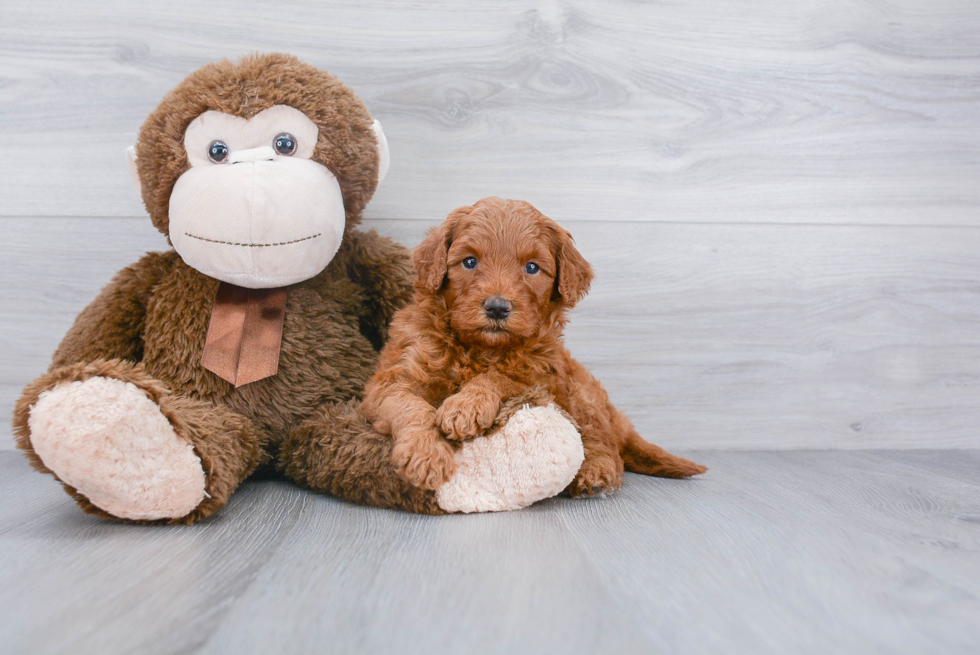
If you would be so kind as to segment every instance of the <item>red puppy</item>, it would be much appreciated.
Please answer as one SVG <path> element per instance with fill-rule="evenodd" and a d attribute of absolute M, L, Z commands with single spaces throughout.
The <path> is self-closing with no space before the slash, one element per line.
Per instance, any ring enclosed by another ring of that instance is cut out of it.
<path fill-rule="evenodd" d="M 579 425 L 586 459 L 567 491 L 573 496 L 587 496 L 620 488 L 625 470 L 656 476 L 681 478 L 703 473 L 707 468 L 669 453 L 639 437 L 629 420 L 613 406 L 601 384 L 568 353 L 561 340 L 567 311 L 587 294 L 594 271 L 573 245 L 571 235 L 526 202 L 488 198 L 453 211 L 444 223 L 431 231 L 413 255 L 417 275 L 414 303 L 396 313 L 375 374 L 366 386 L 361 411 L 379 431 L 394 436 L 394 461 L 402 476 L 419 487 L 436 489 L 453 476 L 456 466 L 450 441 L 458 442 L 480 434 L 493 423 L 503 400 L 534 386 L 544 386 Z"/>

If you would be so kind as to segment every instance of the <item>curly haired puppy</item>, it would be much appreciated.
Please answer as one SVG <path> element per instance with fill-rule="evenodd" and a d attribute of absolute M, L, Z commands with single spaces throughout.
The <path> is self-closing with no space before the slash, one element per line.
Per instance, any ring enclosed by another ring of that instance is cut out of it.
<path fill-rule="evenodd" d="M 417 274 L 415 303 L 396 313 L 374 377 L 367 384 L 361 412 L 379 431 L 394 436 L 393 459 L 401 475 L 416 486 L 435 490 L 455 474 L 454 443 L 479 435 L 494 422 L 502 401 L 535 386 L 546 388 L 579 425 L 586 460 L 567 490 L 572 496 L 587 496 L 620 488 L 624 470 L 658 476 L 679 478 L 703 473 L 707 468 L 669 453 L 639 437 L 628 419 L 613 406 L 601 384 L 567 352 L 561 341 L 567 311 L 586 295 L 594 275 L 591 267 L 573 245 L 570 234 L 526 202 L 488 198 L 453 211 L 444 223 L 431 231 L 413 255 Z"/>

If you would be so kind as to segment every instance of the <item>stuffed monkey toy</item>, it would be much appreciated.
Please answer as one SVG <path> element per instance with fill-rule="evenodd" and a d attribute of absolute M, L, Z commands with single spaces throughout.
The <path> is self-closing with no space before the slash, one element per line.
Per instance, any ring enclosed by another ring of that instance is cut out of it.
<path fill-rule="evenodd" d="M 26 387 L 14 410 L 16 442 L 37 469 L 55 476 L 86 512 L 113 519 L 145 523 L 193 523 L 218 511 L 244 479 L 261 467 L 275 467 L 301 485 L 364 504 L 429 513 L 513 508 L 559 492 L 577 471 L 574 429 L 567 423 L 535 428 L 538 448 L 554 436 L 571 455 L 541 468 L 525 459 L 489 478 L 470 463 L 474 484 L 456 480 L 472 497 L 443 508 L 433 490 L 416 488 L 395 473 L 391 441 L 369 430 L 354 409 L 374 366 L 392 314 L 411 299 L 413 273 L 408 251 L 385 237 L 357 230 L 362 211 L 389 165 L 385 135 L 355 94 L 333 77 L 290 56 L 274 54 L 210 64 L 193 73 L 168 94 L 143 125 L 130 156 L 131 172 L 154 226 L 167 236 L 174 250 L 149 254 L 120 272 L 78 318 L 55 353 L 48 372 Z M 494 429 L 505 431 L 515 413 L 548 400 L 528 397 L 504 402 Z M 496 502 L 501 489 L 530 483 L 533 488 L 517 505 Z"/>

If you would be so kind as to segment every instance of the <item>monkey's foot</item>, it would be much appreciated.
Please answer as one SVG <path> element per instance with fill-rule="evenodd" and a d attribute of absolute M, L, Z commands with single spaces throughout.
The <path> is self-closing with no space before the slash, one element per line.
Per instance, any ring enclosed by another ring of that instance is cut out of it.
<path fill-rule="evenodd" d="M 97 507 L 116 517 L 133 520 L 149 520 L 177 518 L 187 515 L 205 499 L 205 475 L 200 459 L 187 441 L 178 436 L 158 406 L 133 384 L 107 377 L 95 377 L 59 386 L 40 395 L 29 416 L 30 439 L 34 450 L 46 466 L 62 481 L 76 490 Z"/>
<path fill-rule="evenodd" d="M 557 495 L 572 481 L 584 459 L 582 440 L 575 426 L 553 405 L 523 408 L 516 412 L 500 430 L 487 436 L 481 436 L 465 442 L 455 455 L 458 468 L 455 476 L 436 490 L 437 503 L 445 511 L 466 513 L 520 509 L 540 500 Z"/>

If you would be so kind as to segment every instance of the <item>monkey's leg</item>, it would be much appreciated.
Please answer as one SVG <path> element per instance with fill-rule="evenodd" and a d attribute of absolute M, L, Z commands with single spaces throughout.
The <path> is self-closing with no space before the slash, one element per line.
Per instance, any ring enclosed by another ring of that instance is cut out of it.
<path fill-rule="evenodd" d="M 571 416 L 553 403 L 553 397 L 543 388 L 535 387 L 524 391 L 503 401 L 494 423 L 483 435 L 464 442 L 456 452 L 457 472 L 453 478 L 436 490 L 437 501 L 444 510 L 462 513 L 516 510 L 561 493 L 575 477 L 584 459 L 583 441 Z"/>
<path fill-rule="evenodd" d="M 457 471 L 454 477 L 434 492 L 414 487 L 399 476 L 392 460 L 393 438 L 376 431 L 357 411 L 357 401 L 320 408 L 316 415 L 293 430 L 281 453 L 281 465 L 288 476 L 303 485 L 356 503 L 428 514 L 495 511 L 518 509 L 561 492 L 574 477 L 583 459 L 582 443 L 576 428 L 567 415 L 550 403 L 551 397 L 536 389 L 504 401 L 496 419 L 485 435 L 464 442 L 456 450 Z"/>
<path fill-rule="evenodd" d="M 346 403 L 324 405 L 311 417 L 292 430 L 288 439 L 282 444 L 279 456 L 280 466 L 285 474 L 302 486 L 360 504 L 427 514 L 440 514 L 445 513 L 437 504 L 434 492 L 415 487 L 398 475 L 392 459 L 393 441 L 391 436 L 378 433 L 373 427 L 357 410 L 357 401 L 353 400 Z"/>
<path fill-rule="evenodd" d="M 136 522 L 193 523 L 221 509 L 240 482 L 257 467 L 264 455 L 259 432 L 250 421 L 226 408 L 183 397 L 170 395 L 163 384 L 145 373 L 141 366 L 119 360 L 99 360 L 57 368 L 28 386 L 16 405 L 14 420 L 17 443 L 38 470 L 54 475 L 85 511 L 100 516 Z"/>

